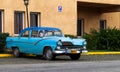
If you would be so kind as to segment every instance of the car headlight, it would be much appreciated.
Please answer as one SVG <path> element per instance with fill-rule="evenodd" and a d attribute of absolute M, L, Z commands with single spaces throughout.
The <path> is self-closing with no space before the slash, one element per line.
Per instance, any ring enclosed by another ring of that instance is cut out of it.
<path fill-rule="evenodd" d="M 86 45 L 87 43 L 86 39 L 83 44 Z"/>
<path fill-rule="evenodd" d="M 56 49 L 57 50 L 61 49 L 61 47 L 59 46 L 57 46 Z"/>
<path fill-rule="evenodd" d="M 57 43 L 58 46 L 62 46 L 62 41 L 60 39 Z"/>
<path fill-rule="evenodd" d="M 84 46 L 83 49 L 86 49 L 86 46 Z"/>

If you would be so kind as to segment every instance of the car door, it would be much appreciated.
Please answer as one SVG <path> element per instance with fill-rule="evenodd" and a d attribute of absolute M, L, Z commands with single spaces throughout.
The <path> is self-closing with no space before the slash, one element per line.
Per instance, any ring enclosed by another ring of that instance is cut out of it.
<path fill-rule="evenodd" d="M 29 36 L 30 38 L 29 34 L 30 36 L 30 32 L 31 31 L 27 30 L 26 31 L 22 33 L 18 39 L 19 41 L 19 47 L 20 51 L 24 53 L 28 53 L 28 48 L 29 48 L 31 43 L 29 41 Z"/>
<path fill-rule="evenodd" d="M 39 44 L 38 46 L 38 42 L 42 40 L 44 33 L 43 35 L 42 31 L 36 30 L 32 30 L 31 33 L 29 40 L 28 38 L 29 42 L 30 43 L 31 43 L 30 47 L 28 48 L 28 52 L 34 54 L 42 54 L 41 51 L 42 53 L 41 47 L 43 46 Z"/>
<path fill-rule="evenodd" d="M 20 38 L 19 39 L 19 43 L 20 41 L 19 47 L 20 51 L 24 53 L 35 54 L 40 54 L 40 48 L 39 50 L 40 46 L 37 46 L 36 43 L 40 40 L 42 39 L 38 36 L 38 32 L 40 31 L 36 30 L 26 30 L 26 31 L 22 33 Z"/>

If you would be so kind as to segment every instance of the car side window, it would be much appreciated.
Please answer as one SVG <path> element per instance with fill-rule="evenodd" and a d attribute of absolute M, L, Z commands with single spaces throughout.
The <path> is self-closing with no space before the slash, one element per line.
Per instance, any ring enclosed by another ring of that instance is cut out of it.
<path fill-rule="evenodd" d="M 53 32 L 51 31 L 46 31 L 45 37 L 46 36 L 53 36 Z"/>
<path fill-rule="evenodd" d="M 40 38 L 44 37 L 44 31 L 42 30 L 40 30 L 38 34 L 38 37 L 42 37 Z"/>
<path fill-rule="evenodd" d="M 29 37 L 29 31 L 28 30 L 24 32 L 21 36 L 22 37 Z"/>
<path fill-rule="evenodd" d="M 54 36 L 61 36 L 61 32 L 59 31 L 54 31 Z"/>
<path fill-rule="evenodd" d="M 38 37 L 38 30 L 33 30 L 31 36 L 32 37 Z"/>

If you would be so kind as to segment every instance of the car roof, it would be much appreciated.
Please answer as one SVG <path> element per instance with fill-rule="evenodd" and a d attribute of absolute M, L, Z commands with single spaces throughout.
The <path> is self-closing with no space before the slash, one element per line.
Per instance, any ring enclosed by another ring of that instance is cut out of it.
<path fill-rule="evenodd" d="M 23 29 L 25 30 L 61 30 L 59 28 L 49 27 L 32 27 L 28 28 Z"/>

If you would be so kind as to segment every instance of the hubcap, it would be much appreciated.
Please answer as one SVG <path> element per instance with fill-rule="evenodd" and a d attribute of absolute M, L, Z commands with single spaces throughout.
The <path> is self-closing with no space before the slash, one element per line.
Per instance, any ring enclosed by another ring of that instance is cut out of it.
<path fill-rule="evenodd" d="M 15 49 L 14 51 L 14 55 L 17 56 L 18 56 L 19 51 L 17 50 L 19 49 Z"/>
<path fill-rule="evenodd" d="M 46 55 L 47 58 L 50 59 L 52 58 L 52 51 L 51 50 L 47 50 Z"/>

